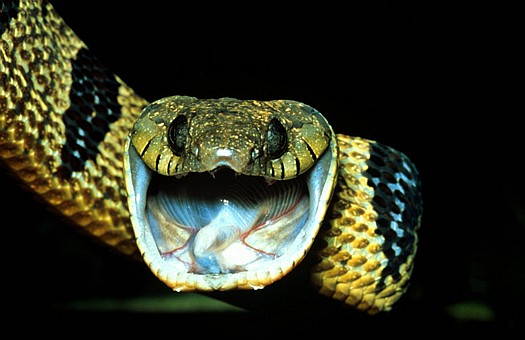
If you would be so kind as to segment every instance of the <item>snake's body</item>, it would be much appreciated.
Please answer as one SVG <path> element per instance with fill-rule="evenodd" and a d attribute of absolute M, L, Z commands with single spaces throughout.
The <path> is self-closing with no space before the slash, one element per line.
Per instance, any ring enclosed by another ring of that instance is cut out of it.
<path fill-rule="evenodd" d="M 292 101 L 250 101 L 227 98 L 208 100 L 177 96 L 150 103 L 138 95 L 119 78 L 105 68 L 46 1 L 3 1 L 0 10 L 0 160 L 12 174 L 69 221 L 106 245 L 130 256 L 143 257 L 155 275 L 174 290 L 220 290 L 261 288 L 282 278 L 300 262 L 314 238 L 322 238 L 325 247 L 319 252 L 319 262 L 312 270 L 312 281 L 320 293 L 372 314 L 390 309 L 406 290 L 413 266 L 422 211 L 419 177 L 416 169 L 404 154 L 375 141 L 334 133 L 322 115 L 307 105 Z M 131 174 L 135 168 L 148 175 L 177 180 L 181 177 L 193 178 L 198 173 L 214 173 L 226 167 L 245 178 L 263 178 L 270 184 L 264 193 L 250 179 L 245 182 L 223 182 L 224 188 L 212 192 L 222 204 L 219 208 L 204 207 L 204 203 L 193 203 L 192 184 L 180 184 L 186 191 L 174 195 L 181 205 L 168 208 L 161 206 L 172 194 L 142 202 L 142 177 Z M 145 205 L 161 207 L 150 217 L 137 216 Z M 287 227 L 288 220 L 304 223 L 304 229 Z M 288 184 L 307 175 L 307 190 L 300 184 Z M 177 224 L 161 214 L 162 208 L 178 219 Z M 194 217 L 202 212 L 219 215 L 208 219 Z M 151 224 L 153 235 L 138 224 Z M 228 221 L 229 214 L 241 216 Z M 244 225 L 252 217 L 253 224 Z"/>

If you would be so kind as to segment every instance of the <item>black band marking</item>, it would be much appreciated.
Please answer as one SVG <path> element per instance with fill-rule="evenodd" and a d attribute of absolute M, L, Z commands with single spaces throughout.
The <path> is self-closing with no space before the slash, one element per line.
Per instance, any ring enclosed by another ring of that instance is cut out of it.
<path fill-rule="evenodd" d="M 59 169 L 58 175 L 63 178 L 69 178 L 73 172 L 81 171 L 87 161 L 95 159 L 99 152 L 98 147 L 110 128 L 110 124 L 118 120 L 122 116 L 121 107 L 118 101 L 119 84 L 112 73 L 87 49 L 81 49 L 78 53 L 76 59 L 72 61 L 72 74 L 73 82 L 70 93 L 70 106 L 63 116 L 66 134 L 66 142 L 63 146 L 61 154 L 62 164 Z"/>
<path fill-rule="evenodd" d="M 419 218 L 422 212 L 422 199 L 420 189 L 420 180 L 417 170 L 405 155 L 385 145 L 377 143 L 370 143 L 370 158 L 367 163 L 369 167 L 364 176 L 368 179 L 368 183 L 374 190 L 373 205 L 379 216 L 377 220 L 377 233 L 384 236 L 383 252 L 390 259 L 381 274 L 382 278 L 377 285 L 378 292 L 385 287 L 385 278 L 391 275 L 395 282 L 400 279 L 399 267 L 406 262 L 409 256 L 415 252 L 416 232 L 419 225 Z"/>
<path fill-rule="evenodd" d="M 298 176 L 300 172 L 301 168 L 300 162 L 298 157 L 295 157 L 296 171 L 296 176 Z"/>
<path fill-rule="evenodd" d="M 156 161 L 155 166 L 156 172 L 159 172 L 159 167 L 161 156 L 159 153 L 156 158 Z"/>
<path fill-rule="evenodd" d="M 144 157 L 146 153 L 152 142 L 153 138 L 149 139 L 148 141 L 142 150 L 140 154 L 141 157 Z"/>
<path fill-rule="evenodd" d="M 312 148 L 307 141 L 303 139 L 304 142 L 314 162 L 317 160 L 317 156 Z"/>

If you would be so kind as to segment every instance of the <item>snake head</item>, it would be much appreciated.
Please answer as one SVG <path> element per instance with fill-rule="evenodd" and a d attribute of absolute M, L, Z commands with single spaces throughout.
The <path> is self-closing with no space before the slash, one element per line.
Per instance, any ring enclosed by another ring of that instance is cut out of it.
<path fill-rule="evenodd" d="M 328 147 L 333 137 L 333 132 L 323 116 L 311 107 L 299 102 L 282 100 L 274 101 L 245 101 L 229 98 L 200 100 L 196 98 L 183 96 L 174 96 L 155 101 L 145 108 L 131 131 L 131 142 L 147 166 L 159 174 L 170 176 L 175 175 L 182 176 L 190 173 L 212 171 L 224 166 L 230 168 L 240 174 L 283 180 L 296 177 L 308 170 Z"/>
<path fill-rule="evenodd" d="M 168 286 L 177 291 L 200 290 L 219 290 L 261 288 L 282 278 L 302 260 L 309 249 L 319 229 L 335 186 L 338 161 L 338 151 L 333 130 L 323 116 L 313 108 L 300 102 L 283 100 L 271 101 L 240 100 L 231 98 L 203 99 L 181 96 L 174 96 L 155 101 L 145 108 L 128 136 L 125 155 L 125 176 L 132 222 L 138 245 L 148 266 Z"/>

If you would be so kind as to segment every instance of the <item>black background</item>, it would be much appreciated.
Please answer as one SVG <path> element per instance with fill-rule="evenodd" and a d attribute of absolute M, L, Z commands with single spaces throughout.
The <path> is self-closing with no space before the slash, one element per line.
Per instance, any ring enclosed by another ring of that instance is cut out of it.
<path fill-rule="evenodd" d="M 7 230 L 4 242 L 11 249 L 4 255 L 6 292 L 26 316 L 54 316 L 49 324 L 59 327 L 64 320 L 82 325 L 88 315 L 110 325 L 122 316 L 127 328 L 149 324 L 176 333 L 182 326 L 208 334 L 220 330 L 245 330 L 271 338 L 275 324 L 296 334 L 315 332 L 328 333 L 328 326 L 343 332 L 384 331 L 402 336 L 422 327 L 427 333 L 490 330 L 516 332 L 523 330 L 525 209 L 519 167 L 521 154 L 513 150 L 520 137 L 520 126 L 508 118 L 520 112 L 511 104 L 519 92 L 512 82 L 517 76 L 519 38 L 514 9 L 478 4 L 472 6 L 444 3 L 406 3 L 374 2 L 333 5 L 316 4 L 285 7 L 279 3 L 194 5 L 152 2 L 108 6 L 104 1 L 54 1 L 56 9 L 99 59 L 139 94 L 150 101 L 169 95 L 188 95 L 201 98 L 234 97 L 242 99 L 292 99 L 305 102 L 324 114 L 337 132 L 376 140 L 406 153 L 418 167 L 422 177 L 425 208 L 416 263 L 410 289 L 389 314 L 371 317 L 317 300 L 301 301 L 299 278 L 265 289 L 266 293 L 216 295 L 220 299 L 248 308 L 250 313 L 186 313 L 88 310 L 74 311 L 55 307 L 60 304 L 84 299 L 111 298 L 124 300 L 138 296 L 172 294 L 146 269 L 96 245 L 44 211 L 5 177 L 3 189 L 13 195 L 2 212 L 12 218 L 2 226 Z"/>

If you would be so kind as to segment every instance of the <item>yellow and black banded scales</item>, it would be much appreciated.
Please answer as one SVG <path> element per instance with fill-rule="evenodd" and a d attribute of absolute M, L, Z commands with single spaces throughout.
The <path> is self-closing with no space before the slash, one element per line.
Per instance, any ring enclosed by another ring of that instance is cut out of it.
<path fill-rule="evenodd" d="M 123 151 L 126 137 L 147 102 L 101 64 L 85 45 L 63 21 L 47 1 L 1 1 L 0 14 L 0 159 L 13 174 L 70 221 L 107 245 L 129 255 L 138 255 L 131 225 L 123 176 Z M 389 310 L 405 291 L 412 271 L 422 210 L 419 174 L 407 157 L 392 148 L 366 139 L 337 135 L 339 154 L 338 182 L 326 218 L 325 226 L 318 236 L 327 244 L 319 253 L 321 260 L 312 270 L 312 280 L 321 293 L 371 314 Z"/>
<path fill-rule="evenodd" d="M 412 270 L 417 244 L 417 230 L 420 226 L 422 211 L 420 185 L 417 170 L 405 155 L 385 145 L 361 138 L 338 135 L 340 162 L 339 182 L 336 188 L 327 219 L 330 225 L 328 229 L 319 233 L 327 244 L 319 253 L 322 260 L 313 270 L 313 279 L 315 284 L 321 287 L 321 293 L 373 314 L 383 310 L 389 310 L 406 290 Z"/>
<path fill-rule="evenodd" d="M 138 96 L 117 77 L 107 70 L 57 14 L 50 3 L 37 1 L 2 1 L 0 21 L 1 36 L 0 45 L 0 157 L 30 189 L 68 218 L 101 241 L 127 254 L 136 253 L 136 247 L 127 209 L 124 204 L 126 197 L 122 175 L 122 150 L 125 136 L 147 102 Z"/>

